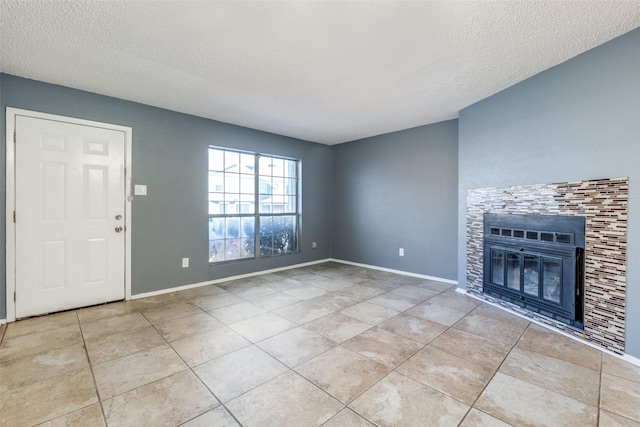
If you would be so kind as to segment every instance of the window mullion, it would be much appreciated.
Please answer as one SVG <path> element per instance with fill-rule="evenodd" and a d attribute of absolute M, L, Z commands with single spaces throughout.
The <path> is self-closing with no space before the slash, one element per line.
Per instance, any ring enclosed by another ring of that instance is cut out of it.
<path fill-rule="evenodd" d="M 260 224 L 259 183 L 259 154 L 254 155 L 254 256 L 256 259 L 260 257 Z"/>

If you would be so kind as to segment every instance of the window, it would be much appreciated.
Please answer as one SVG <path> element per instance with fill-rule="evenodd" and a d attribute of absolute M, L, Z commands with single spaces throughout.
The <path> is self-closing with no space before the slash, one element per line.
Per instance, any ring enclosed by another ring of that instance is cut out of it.
<path fill-rule="evenodd" d="M 294 253 L 298 251 L 299 218 L 298 199 L 298 182 L 299 160 L 209 147 L 209 262 L 214 263 Z"/>

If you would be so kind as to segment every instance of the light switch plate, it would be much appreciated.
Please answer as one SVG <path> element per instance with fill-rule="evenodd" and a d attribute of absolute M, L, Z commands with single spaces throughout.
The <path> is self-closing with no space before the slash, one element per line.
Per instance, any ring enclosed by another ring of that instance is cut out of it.
<path fill-rule="evenodd" d="M 134 188 L 134 195 L 147 195 L 147 185 L 135 185 Z"/>

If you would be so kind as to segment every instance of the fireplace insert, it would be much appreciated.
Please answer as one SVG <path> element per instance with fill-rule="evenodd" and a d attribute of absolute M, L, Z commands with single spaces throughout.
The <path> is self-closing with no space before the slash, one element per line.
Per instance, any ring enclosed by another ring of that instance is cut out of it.
<path fill-rule="evenodd" d="M 499 214 L 485 213 L 484 218 L 484 260 L 483 273 L 485 294 L 496 297 L 577 328 L 583 329 L 584 256 L 585 236 L 585 218 L 580 216 Z"/>

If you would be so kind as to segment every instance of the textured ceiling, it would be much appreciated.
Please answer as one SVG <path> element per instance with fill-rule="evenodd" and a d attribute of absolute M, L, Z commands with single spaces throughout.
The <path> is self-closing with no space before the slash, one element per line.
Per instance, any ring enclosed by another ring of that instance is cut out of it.
<path fill-rule="evenodd" d="M 538 1 L 296 2 L 132 1 L 20 1 L 0 0 L 0 72 L 21 76 L 325 144 L 333 144 L 454 118 L 462 108 L 640 26 L 640 1 Z"/>

